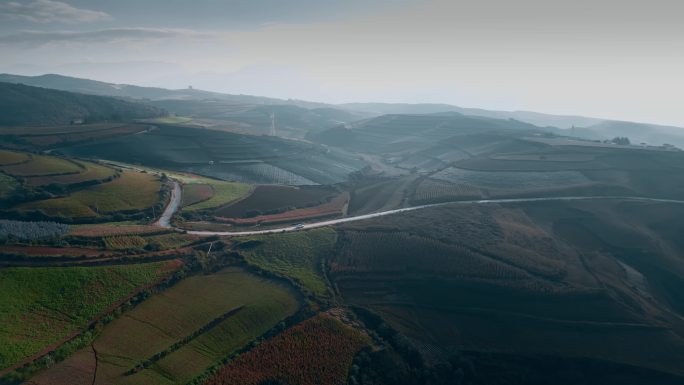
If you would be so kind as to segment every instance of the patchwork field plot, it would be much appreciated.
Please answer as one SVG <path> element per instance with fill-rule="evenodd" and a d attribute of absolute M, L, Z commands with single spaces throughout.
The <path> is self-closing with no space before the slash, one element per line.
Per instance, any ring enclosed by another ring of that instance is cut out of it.
<path fill-rule="evenodd" d="M 140 236 L 117 236 L 104 238 L 104 243 L 106 248 L 112 250 L 124 250 L 141 249 L 147 245 L 147 241 Z"/>
<path fill-rule="evenodd" d="M 432 179 L 440 180 L 458 185 L 466 185 L 472 187 L 486 189 L 493 194 L 503 194 L 534 191 L 555 190 L 565 188 L 590 184 L 592 182 L 581 173 L 576 171 L 532 172 L 503 172 L 473 171 L 451 167 L 431 175 Z"/>
<path fill-rule="evenodd" d="M 293 280 L 315 295 L 322 296 L 328 296 L 328 291 L 321 270 L 321 260 L 331 255 L 336 241 L 336 234 L 334 230 L 327 228 L 323 228 L 302 232 L 297 232 L 258 237 L 251 237 L 246 240 L 257 241 L 255 245 L 250 245 L 250 241 L 245 247 L 239 249 L 240 253 L 244 255 L 247 262 L 265 270 L 271 271 Z"/>
<path fill-rule="evenodd" d="M 185 279 L 171 288 L 151 298 L 107 325 L 92 345 L 97 354 L 97 365 L 93 357 L 93 349 L 89 347 L 32 378 L 30 384 L 62 384 L 79 385 L 72 376 L 73 371 L 63 368 L 79 368 L 80 372 L 89 374 L 86 384 L 106 384 L 169 384 L 186 383 L 211 365 L 246 344 L 272 327 L 280 320 L 294 313 L 299 307 L 296 297 L 290 290 L 280 285 L 249 274 L 242 270 L 230 268 L 208 276 L 195 276 Z"/>
<path fill-rule="evenodd" d="M 340 234 L 340 243 L 341 251 L 329 261 L 330 272 L 334 274 L 354 273 L 401 273 L 409 275 L 441 275 L 467 277 L 475 279 L 504 280 L 520 280 L 530 277 L 526 272 L 466 248 L 448 244 L 426 237 L 422 237 L 402 232 L 367 232 L 345 231 Z"/>
<path fill-rule="evenodd" d="M 227 163 L 220 163 L 212 165 L 194 166 L 188 167 L 183 170 L 204 175 L 209 175 L 226 180 L 237 181 L 245 183 L 260 184 L 306 185 L 314 185 L 318 183 L 285 169 L 263 162 L 255 162 L 251 163 L 243 162 Z"/>
<path fill-rule="evenodd" d="M 223 207 L 215 211 L 216 216 L 237 218 L 244 217 L 253 217 L 259 215 L 275 213 L 298 207 L 309 206 L 314 206 L 324 202 L 325 199 L 336 195 L 335 191 L 329 188 L 317 187 L 312 187 L 298 188 L 286 186 L 268 185 L 262 185 L 256 187 L 250 195 L 234 204 Z"/>
<path fill-rule="evenodd" d="M 286 140 L 277 137 L 246 135 L 204 129 L 176 126 L 161 126 L 154 130 L 136 135 L 127 135 L 105 140 L 99 140 L 95 143 L 86 143 L 60 148 L 60 151 L 77 157 L 107 159 L 205 175 L 225 180 L 234 180 L 252 183 L 321 184 L 338 183 L 346 180 L 350 172 L 363 168 L 365 163 L 350 155 L 340 151 L 309 143 Z"/>
<path fill-rule="evenodd" d="M 405 199 L 412 194 L 413 186 L 416 176 L 409 176 L 401 178 L 368 182 L 354 188 L 351 193 L 351 199 L 348 211 L 352 214 L 362 214 L 377 211 L 389 210 L 401 207 Z"/>
<path fill-rule="evenodd" d="M 41 186 L 53 184 L 65 185 L 69 185 L 88 182 L 97 182 L 110 180 L 119 175 L 117 171 L 111 168 L 90 162 L 79 161 L 78 164 L 84 167 L 78 174 L 72 174 L 48 176 L 41 176 L 29 177 L 25 179 L 28 186 Z"/>
<path fill-rule="evenodd" d="M 182 206 L 184 207 L 188 206 L 210 199 L 214 195 L 214 191 L 211 185 L 207 184 L 202 184 L 198 183 L 196 184 L 187 184 L 183 185 L 182 192 Z"/>
<path fill-rule="evenodd" d="M 4 166 L 16 164 L 30 161 L 30 156 L 26 153 L 4 150 L 0 150 L 0 166 Z"/>
<path fill-rule="evenodd" d="M 347 376 L 355 354 L 363 347 L 370 343 L 370 338 L 349 326 L 327 315 L 320 315 L 297 325 L 230 362 L 213 377 L 206 381 L 204 385 L 220 385 L 239 384 L 244 385 L 275 384 L 323 385 L 347 385 Z"/>
<path fill-rule="evenodd" d="M 426 178 L 416 187 L 413 199 L 416 203 L 434 202 L 444 200 L 475 199 L 482 198 L 484 194 L 481 189 L 473 186 L 453 183 L 431 178 Z"/>
<path fill-rule="evenodd" d="M 325 203 L 316 206 L 291 210 L 276 214 L 264 215 L 260 215 L 249 218 L 233 218 L 215 217 L 216 220 L 242 226 L 261 225 L 268 225 L 324 218 L 343 215 L 345 208 L 349 202 L 349 193 L 345 192 L 330 200 L 332 201 Z"/>
<path fill-rule="evenodd" d="M 12 135 L 19 138 L 23 142 L 33 147 L 42 148 L 50 148 L 70 145 L 75 143 L 102 140 L 119 136 L 133 134 L 147 130 L 150 126 L 137 124 L 105 123 L 101 124 L 79 125 L 60 126 L 8 128 L 0 128 L 0 134 Z"/>
<path fill-rule="evenodd" d="M 156 226 L 138 225 L 127 224 L 123 225 L 115 224 L 117 225 L 102 224 L 92 225 L 74 225 L 70 226 L 68 235 L 80 237 L 98 237 L 132 235 L 138 235 L 160 233 L 168 232 L 169 230 L 160 228 Z"/>
<path fill-rule="evenodd" d="M 53 175 L 78 174 L 84 171 L 84 167 L 75 162 L 61 158 L 37 155 L 30 155 L 30 161 L 13 165 L 2 166 L 2 171 L 13 176 L 20 176 L 24 177 L 29 176 L 42 176 Z"/>
<path fill-rule="evenodd" d="M 19 186 L 19 183 L 13 178 L 5 174 L 0 173 L 0 199 L 5 197 L 11 193 L 15 188 Z"/>
<path fill-rule="evenodd" d="M 165 262 L 119 266 L 97 267 L 5 268 L 0 270 L 0 352 L 0 369 L 6 368 L 28 357 L 61 340 L 84 327 L 94 318 L 127 296 L 169 274 Z"/>
<path fill-rule="evenodd" d="M 597 154 L 583 153 L 573 153 L 553 152 L 549 151 L 544 153 L 527 153 L 500 154 L 490 155 L 490 159 L 516 161 L 529 161 L 552 162 L 586 162 L 595 160 L 597 158 Z"/>
<path fill-rule="evenodd" d="M 248 195 L 252 189 L 250 185 L 242 183 L 228 182 L 202 178 L 198 184 L 188 183 L 184 184 L 183 189 L 183 211 L 195 211 L 209 209 L 219 207 L 231 203 Z M 187 202 L 185 196 L 187 190 L 189 195 Z"/>
<path fill-rule="evenodd" d="M 70 257 L 94 257 L 111 255 L 115 252 L 89 248 L 63 247 L 31 246 L 8 245 L 0 246 L 0 253 L 12 255 L 21 255 L 35 257 L 59 257 L 63 256 Z"/>
<path fill-rule="evenodd" d="M 110 182 L 86 188 L 73 193 L 67 197 L 30 202 L 18 206 L 19 211 L 40 211 L 49 216 L 74 218 L 95 217 L 102 213 L 113 213 L 134 210 L 145 210 L 155 205 L 159 200 L 160 182 L 158 177 L 153 175 L 133 172 L 124 172 L 121 176 Z"/>

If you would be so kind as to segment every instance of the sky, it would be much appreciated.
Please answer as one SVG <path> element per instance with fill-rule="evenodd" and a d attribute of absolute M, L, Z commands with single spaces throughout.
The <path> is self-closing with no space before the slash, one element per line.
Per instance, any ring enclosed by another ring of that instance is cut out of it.
<path fill-rule="evenodd" d="M 446 103 L 467 107 L 569 114 L 684 126 L 683 92 L 684 88 L 684 2 L 677 0 L 321 0 L 64 0 L 0 0 L 0 72 L 28 75 L 55 73 L 112 82 L 171 88 L 196 88 L 222 92 L 339 103 L 371 102 Z"/>

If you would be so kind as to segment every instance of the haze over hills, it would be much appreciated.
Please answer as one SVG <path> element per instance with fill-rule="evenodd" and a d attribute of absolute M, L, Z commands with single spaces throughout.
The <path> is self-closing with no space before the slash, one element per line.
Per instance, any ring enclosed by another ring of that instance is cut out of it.
<path fill-rule="evenodd" d="M 271 128 L 271 114 L 276 113 L 285 119 L 277 119 L 292 137 L 303 137 L 311 129 L 317 130 L 326 125 L 331 126 L 337 123 L 349 122 L 386 114 L 427 114 L 443 112 L 457 112 L 465 115 L 504 119 L 513 119 L 541 127 L 558 134 L 575 136 L 593 140 L 607 140 L 620 136 L 628 136 L 633 143 L 647 143 L 653 145 L 672 144 L 684 148 L 684 128 L 643 123 L 638 123 L 579 116 L 554 115 L 527 111 L 501 111 L 476 108 L 466 108 L 445 104 L 369 103 L 350 103 L 335 105 L 316 102 L 245 95 L 235 95 L 192 89 L 172 90 L 161 88 L 109 83 L 52 74 L 37 76 L 28 76 L 0 74 L 0 82 L 16 83 L 80 93 L 138 99 L 148 99 L 151 104 L 164 108 L 175 114 L 213 120 L 218 119 L 220 125 L 226 121 L 239 123 L 245 127 L 267 133 Z M 301 108 L 279 107 L 254 109 L 262 105 L 292 106 Z"/>
<path fill-rule="evenodd" d="M 68 92 L 19 84 L 0 83 L 0 125 L 5 126 L 35 125 L 40 126 L 69 124 L 74 121 L 85 122 L 114 121 L 125 121 L 133 119 L 153 118 L 163 116 L 168 113 L 161 108 L 110 97 L 99 96 Z"/>
<path fill-rule="evenodd" d="M 170 99 L 175 100 L 203 100 L 210 99 L 227 101 L 244 104 L 282 104 L 303 105 L 309 107 L 324 107 L 326 104 L 291 100 L 285 100 L 267 97 L 244 95 L 233 95 L 193 89 L 192 88 L 173 90 L 155 87 L 147 87 L 125 84 L 116 84 L 55 74 L 48 74 L 37 76 L 27 76 L 7 74 L 0 74 L 0 82 L 19 83 L 34 86 L 95 95 L 125 97 L 139 99 L 162 100 Z"/>
<path fill-rule="evenodd" d="M 313 104 L 304 106 L 255 97 L 207 96 L 203 91 L 142 89 L 149 98 L 133 97 L 140 90 L 76 79 L 80 93 L 1 82 L 0 173 L 0 290 L 6 296 L 0 305 L 0 384 L 67 385 L 151 383 L 261 384 L 287 374 L 291 384 L 442 385 L 527 384 L 531 374 L 541 380 L 531 384 L 603 385 L 627 376 L 637 385 L 681 384 L 684 353 L 684 273 L 681 216 L 684 211 L 684 152 L 672 149 L 578 140 L 557 134 L 599 135 L 589 128 L 563 129 L 539 126 L 494 112 L 453 110 L 442 105 L 394 105 L 378 116 L 377 105 L 346 107 Z M 636 137 L 645 126 L 605 122 L 594 124 L 607 134 Z M 240 361 L 253 359 L 255 381 L 242 381 Z M 109 97 L 88 92 L 120 92 Z M 17 286 L 30 295 L 15 296 Z M 320 382 L 320 372 L 334 378 Z M 141 346 L 137 334 L 150 343 Z"/>
<path fill-rule="evenodd" d="M 677 0 L 619 1 L 576 2 L 556 0 L 344 0 L 216 0 L 174 1 L 0 0 L 0 385 L 684 385 L 684 115 L 679 94 L 684 87 L 684 25 Z"/>

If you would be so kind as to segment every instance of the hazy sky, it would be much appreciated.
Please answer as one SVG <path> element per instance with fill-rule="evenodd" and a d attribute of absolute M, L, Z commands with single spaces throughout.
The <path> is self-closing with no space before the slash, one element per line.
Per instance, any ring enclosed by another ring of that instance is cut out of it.
<path fill-rule="evenodd" d="M 0 72 L 27 74 L 57 73 L 114 82 L 177 88 L 190 85 L 209 90 L 333 102 L 368 101 L 405 102 L 441 102 L 470 107 L 586 115 L 684 126 L 684 0 L 421 0 L 193 0 L 26 0 L 0 1 Z"/>

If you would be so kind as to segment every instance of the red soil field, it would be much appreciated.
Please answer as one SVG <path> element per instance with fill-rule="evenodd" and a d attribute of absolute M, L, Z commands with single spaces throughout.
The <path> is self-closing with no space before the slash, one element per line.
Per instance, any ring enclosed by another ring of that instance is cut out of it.
<path fill-rule="evenodd" d="M 357 330 L 328 315 L 319 315 L 293 327 L 281 334 L 249 351 L 228 364 L 213 377 L 206 381 L 203 385 L 257 385 L 269 380 L 280 381 L 286 384 L 311 385 L 347 385 L 347 376 L 355 354 L 369 342 L 369 338 Z"/>
<path fill-rule="evenodd" d="M 64 248 L 54 247 L 30 246 L 15 246 L 5 245 L 0 247 L 0 253 L 25 255 L 30 256 L 44 256 L 48 257 L 53 256 L 66 256 L 81 257 L 79 256 L 96 257 L 102 255 L 111 255 L 115 254 L 114 252 L 88 248 L 80 248 L 68 247 Z"/>
<path fill-rule="evenodd" d="M 86 237 L 97 237 L 119 235 L 138 235 L 145 234 L 164 233 L 169 231 L 169 230 L 154 226 L 140 225 L 123 225 L 119 226 L 105 225 L 90 225 L 86 226 L 71 226 L 68 235 Z"/>
<path fill-rule="evenodd" d="M 342 215 L 345 207 L 349 201 L 349 192 L 344 192 L 329 202 L 324 204 L 313 207 L 291 210 L 283 213 L 257 216 L 252 218 L 234 218 L 216 217 L 215 219 L 219 221 L 241 226 L 249 226 L 259 224 L 274 224 L 320 218 L 333 216 Z"/>
<path fill-rule="evenodd" d="M 245 198 L 233 204 L 223 207 L 216 211 L 217 216 L 230 218 L 233 217 L 242 217 L 251 212 L 258 211 L 266 213 L 272 210 L 293 207 L 300 207 L 312 204 L 316 204 L 325 198 L 334 194 L 334 191 L 328 188 L 318 186 L 298 188 L 288 186 L 268 185 L 261 185 L 256 187 L 252 194 Z"/>
<path fill-rule="evenodd" d="M 214 190 L 211 185 L 205 184 L 186 184 L 183 186 L 182 201 L 182 205 L 183 207 L 191 205 L 200 202 L 204 201 L 210 198 L 214 195 Z"/>

